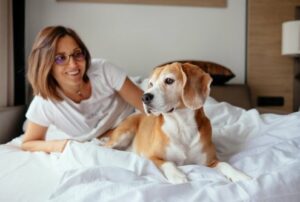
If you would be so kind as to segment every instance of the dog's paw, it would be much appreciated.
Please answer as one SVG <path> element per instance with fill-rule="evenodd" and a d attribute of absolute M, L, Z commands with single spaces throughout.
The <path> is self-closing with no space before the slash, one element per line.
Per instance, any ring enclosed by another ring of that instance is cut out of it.
<path fill-rule="evenodd" d="M 162 170 L 164 174 L 170 183 L 175 184 L 179 184 L 188 182 L 188 179 L 186 175 L 176 167 L 173 163 L 169 162 L 165 162 L 161 167 Z"/>
<path fill-rule="evenodd" d="M 230 176 L 229 178 L 232 182 L 243 181 L 251 180 L 252 178 L 249 176 L 239 171 L 236 171 L 235 175 Z"/>
<path fill-rule="evenodd" d="M 174 173 L 169 173 L 168 176 L 166 176 L 169 182 L 173 184 L 179 184 L 188 182 L 188 180 L 185 174 L 181 172 L 172 172 Z"/>
<path fill-rule="evenodd" d="M 101 146 L 106 146 L 107 142 L 108 143 L 110 139 L 109 137 L 103 137 L 99 139 L 98 140 L 98 145 Z"/>
<path fill-rule="evenodd" d="M 223 162 L 219 162 L 216 167 L 218 171 L 219 170 L 222 173 L 230 180 L 233 182 L 241 181 L 245 180 L 249 180 L 253 179 L 249 176 L 238 170 L 234 168 L 230 165 L 227 163 Z"/>

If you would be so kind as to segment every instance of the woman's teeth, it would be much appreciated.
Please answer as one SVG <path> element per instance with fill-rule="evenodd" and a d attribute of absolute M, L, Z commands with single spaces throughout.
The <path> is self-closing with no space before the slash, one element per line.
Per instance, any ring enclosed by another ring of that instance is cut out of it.
<path fill-rule="evenodd" d="M 71 71 L 67 72 L 67 74 L 73 76 L 78 74 L 79 72 L 79 70 L 73 70 L 75 71 Z"/>

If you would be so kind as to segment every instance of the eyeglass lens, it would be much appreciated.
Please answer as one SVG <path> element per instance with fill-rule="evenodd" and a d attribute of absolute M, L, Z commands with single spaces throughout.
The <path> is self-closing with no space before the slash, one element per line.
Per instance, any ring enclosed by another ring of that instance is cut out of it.
<path fill-rule="evenodd" d="M 69 55 L 63 54 L 59 54 L 55 56 L 55 64 L 62 65 L 64 65 L 68 63 L 70 59 L 70 57 L 74 57 L 72 58 L 76 61 L 82 61 L 86 58 L 85 57 L 84 53 L 80 50 L 79 51 L 75 51 L 75 52 Z"/>

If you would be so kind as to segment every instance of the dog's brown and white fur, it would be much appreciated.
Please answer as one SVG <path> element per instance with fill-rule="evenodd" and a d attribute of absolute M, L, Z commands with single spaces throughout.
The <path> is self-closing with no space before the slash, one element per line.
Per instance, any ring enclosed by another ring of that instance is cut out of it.
<path fill-rule="evenodd" d="M 105 146 L 118 149 L 127 149 L 129 146 L 135 152 L 142 156 L 146 157 L 153 161 L 171 183 L 182 183 L 188 181 L 187 177 L 177 166 L 189 164 L 201 164 L 217 169 L 232 181 L 246 180 L 251 178 L 231 166 L 227 163 L 218 161 L 214 144 L 212 142 L 212 131 L 210 121 L 204 114 L 203 105 L 210 91 L 211 77 L 198 67 L 190 64 L 173 63 L 165 66 L 155 68 L 149 80 L 149 85 L 143 96 L 143 102 L 145 111 L 148 115 L 138 114 L 130 116 L 117 127 L 109 132 L 109 139 Z"/>

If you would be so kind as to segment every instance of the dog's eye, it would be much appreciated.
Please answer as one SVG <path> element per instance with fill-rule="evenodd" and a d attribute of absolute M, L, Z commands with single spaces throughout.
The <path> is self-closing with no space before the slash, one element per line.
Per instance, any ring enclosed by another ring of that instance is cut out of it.
<path fill-rule="evenodd" d="M 171 85 L 174 81 L 174 79 L 168 78 L 167 79 L 166 77 L 165 82 L 167 85 Z"/>
<path fill-rule="evenodd" d="M 151 83 L 150 81 L 148 85 L 150 86 L 148 87 L 150 87 L 154 86 L 153 85 L 152 81 Z"/>

